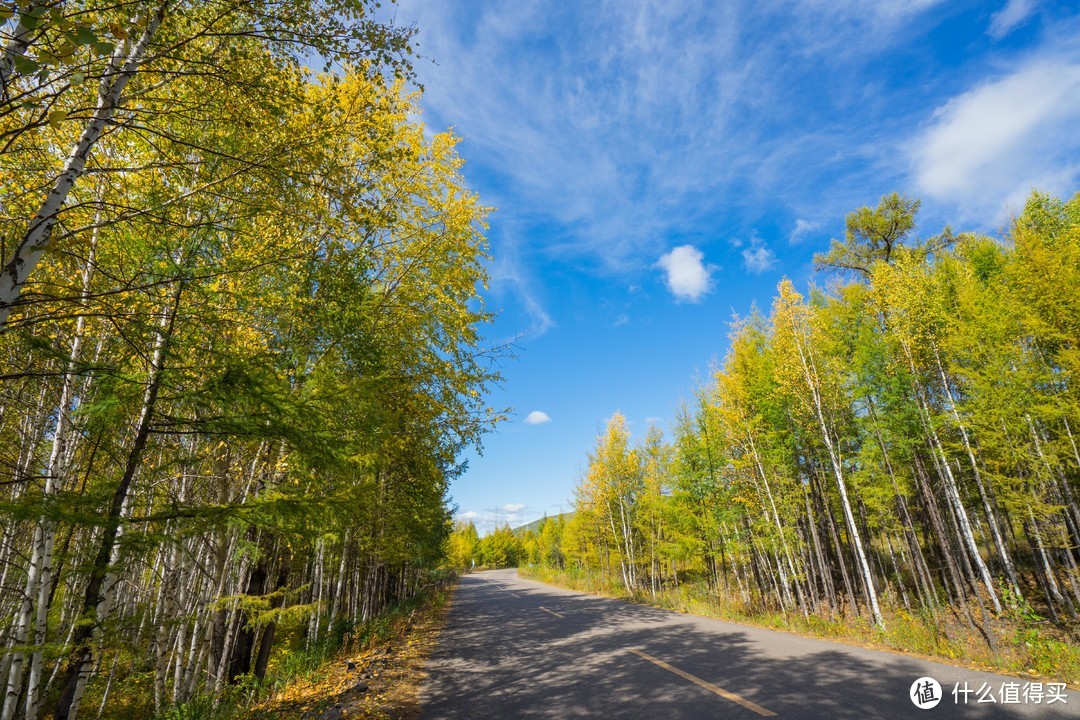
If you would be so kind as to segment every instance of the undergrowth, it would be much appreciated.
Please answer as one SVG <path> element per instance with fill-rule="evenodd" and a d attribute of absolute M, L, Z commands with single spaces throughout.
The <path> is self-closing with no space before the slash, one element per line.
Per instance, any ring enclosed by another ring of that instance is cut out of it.
<path fill-rule="evenodd" d="M 251 717 L 254 706 L 285 694 L 298 684 L 317 685 L 325 678 L 331 665 L 339 662 L 342 656 L 358 655 L 404 636 L 411 628 L 411 620 L 416 611 L 428 604 L 441 608 L 448 592 L 448 583 L 442 582 L 388 609 L 366 622 L 354 625 L 348 622 L 338 622 L 328 635 L 310 646 L 303 640 L 306 621 L 291 627 L 279 628 L 280 639 L 268 665 L 266 677 L 261 681 L 251 675 L 242 676 L 226 689 L 224 695 L 216 700 L 210 695 L 199 695 L 179 705 L 170 707 L 157 716 L 157 720 L 244 720 Z"/>

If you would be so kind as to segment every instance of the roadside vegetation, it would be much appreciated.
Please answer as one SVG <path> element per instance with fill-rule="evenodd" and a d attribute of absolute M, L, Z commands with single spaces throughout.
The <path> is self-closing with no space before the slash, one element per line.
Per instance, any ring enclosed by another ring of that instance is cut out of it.
<path fill-rule="evenodd" d="M 424 675 L 424 662 L 434 646 L 449 609 L 453 593 L 453 579 L 451 575 L 421 593 L 384 612 L 347 635 L 339 645 L 313 656 L 300 651 L 281 650 L 281 667 L 272 665 L 268 681 L 220 720 L 338 720 L 343 718 L 381 720 L 416 720 L 420 715 L 420 690 Z"/>
<path fill-rule="evenodd" d="M 383 23 L 368 0 L 141 0 L 113 4 L 27 0 L 1 6 L 0 177 L 0 525 L 0 718 L 197 718 L 290 683 L 381 622 L 383 612 L 432 586 L 451 527 L 446 487 L 463 469 L 457 458 L 500 418 L 483 400 L 497 373 L 482 331 L 489 318 L 479 293 L 486 281 L 485 208 L 463 182 L 453 135 L 428 132 L 419 120 L 418 94 L 410 89 L 413 29 Z"/>
<path fill-rule="evenodd" d="M 730 350 L 707 384 L 682 409 L 670 441 L 653 427 L 635 442 L 624 418 L 617 412 L 595 442 L 570 520 L 551 520 L 521 538 L 520 561 L 533 577 L 676 608 L 955 659 L 1080 683 L 1080 436 L 1080 195 L 1067 202 L 1035 193 L 1001 240 L 949 231 L 921 240 L 915 232 L 918 203 L 894 194 L 848 215 L 846 237 L 815 258 L 827 285 L 803 295 L 784 279 L 768 312 L 758 310 L 731 323 Z"/>

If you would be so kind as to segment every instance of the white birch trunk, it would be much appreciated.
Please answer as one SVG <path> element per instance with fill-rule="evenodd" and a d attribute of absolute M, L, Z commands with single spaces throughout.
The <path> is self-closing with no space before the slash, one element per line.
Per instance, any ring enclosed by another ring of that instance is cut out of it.
<path fill-rule="evenodd" d="M 39 713 L 39 694 L 43 661 L 43 646 L 46 638 L 49 601 L 52 588 L 52 565 L 56 526 L 52 519 L 42 516 L 38 522 L 41 545 L 35 544 L 34 554 L 41 557 L 41 570 L 37 581 L 36 596 L 37 605 L 34 626 L 34 648 L 27 685 L 26 720 L 36 720 Z M 86 316 L 81 314 L 77 321 L 59 403 L 57 423 L 46 473 L 44 495 L 47 500 L 66 482 L 70 460 L 75 449 L 71 436 L 71 413 L 76 380 L 75 369 L 80 359 L 85 332 Z M 91 241 L 90 250 L 82 277 L 82 298 L 89 296 L 96 257 L 98 233 L 95 229 Z"/>
<path fill-rule="evenodd" d="M 804 616 L 808 618 L 809 612 L 799 584 L 791 552 L 789 548 L 783 528 L 780 522 L 774 499 L 763 464 L 757 451 L 750 429 L 747 426 L 746 431 L 749 444 L 757 469 L 763 482 L 771 509 L 774 522 L 781 541 L 782 547 L 798 598 L 798 602 L 802 608 Z M 783 578 L 785 583 L 784 589 L 791 601 L 790 592 L 786 578 Z"/>
<path fill-rule="evenodd" d="M 110 572 L 104 580 L 101 600 L 97 608 L 96 616 L 98 625 L 95 630 L 97 636 L 100 637 L 101 629 L 101 623 L 109 617 L 115 604 L 115 592 L 117 583 L 119 579 L 116 574 Z M 80 704 L 86 685 L 93 673 L 95 663 L 87 661 L 83 663 L 79 669 L 78 679 L 67 720 L 76 720 Z M 119 541 L 123 533 L 123 523 L 117 530 L 116 541 L 110 559 L 110 565 L 114 567 L 119 560 L 120 548 Z M 121 515 L 125 518 L 128 514 L 129 503 L 125 498 Z"/>
<path fill-rule="evenodd" d="M 631 593 L 637 585 L 636 564 L 636 550 L 633 540 L 633 529 L 628 515 L 626 510 L 627 504 L 621 496 L 619 500 L 620 519 L 623 541 L 626 551 L 628 571 L 627 573 L 631 587 Z"/>
<path fill-rule="evenodd" d="M 26 584 L 16 620 L 12 643 L 15 647 L 11 653 L 5 696 L 0 719 L 10 720 L 14 717 L 20 696 L 24 672 L 25 654 L 23 650 L 29 635 L 32 607 L 32 597 L 40 572 L 40 558 L 32 557 L 26 580 Z M 34 546 L 37 547 L 41 539 L 41 530 L 40 525 L 35 531 Z"/>
<path fill-rule="evenodd" d="M 1056 579 L 1056 575 L 1051 565 L 1033 512 L 1029 503 L 1028 506 L 1028 513 L 1032 531 L 1035 537 L 1038 554 L 1042 564 L 1052 599 L 1058 603 L 1061 607 L 1065 607 L 1065 600 L 1061 593 Z"/>
<path fill-rule="evenodd" d="M 37 545 L 32 543 L 30 549 L 31 560 L 23 592 L 17 595 L 10 632 L 3 657 L 0 661 L 0 678 L 6 677 L 4 700 L 0 708 L 0 717 L 10 720 L 16 710 L 22 682 L 25 659 L 24 647 L 29 635 L 33 592 L 40 569 L 38 559 L 34 557 L 33 550 Z M 42 384 L 35 411 L 24 415 L 20 424 L 20 449 L 12 477 L 16 480 L 13 498 L 17 499 L 26 491 L 22 489 L 29 483 L 29 469 L 37 446 L 42 440 L 46 418 L 47 384 Z M 13 527 L 12 540 L 18 528 Z"/>
<path fill-rule="evenodd" d="M 974 477 L 987 518 L 990 531 L 996 551 L 1005 568 L 1013 592 L 1019 597 L 1023 597 L 1019 585 L 1018 576 L 1010 555 L 1005 547 L 1002 533 L 990 503 L 966 428 L 958 412 L 955 400 L 936 346 L 931 342 L 940 378 L 952 415 L 961 434 L 964 446 L 972 468 Z"/>
<path fill-rule="evenodd" d="M 989 570 L 979 551 L 969 519 L 960 497 L 958 487 L 943 447 L 929 416 L 929 411 L 920 400 L 919 404 L 922 409 L 923 421 L 939 455 L 946 494 L 954 511 L 961 537 L 964 542 L 988 593 L 995 611 L 1000 614 L 1002 610 Z"/>
<path fill-rule="evenodd" d="M 175 555 L 175 549 L 171 549 L 165 556 L 162 574 L 163 578 L 159 598 L 154 641 L 154 701 L 156 713 L 160 714 L 165 700 L 168 651 L 169 647 L 169 623 L 174 612 L 174 603 L 175 595 L 174 591 L 175 573 L 173 567 L 173 559 Z"/>
<path fill-rule="evenodd" d="M 315 607 L 310 617 L 308 627 L 308 635 L 306 645 L 310 649 L 317 645 L 320 625 L 319 620 L 320 609 L 322 602 L 324 557 L 325 545 L 323 538 L 317 539 L 316 557 L 313 569 L 311 600 Z"/>
<path fill-rule="evenodd" d="M 338 611 L 341 606 L 341 597 L 344 590 L 346 571 L 347 550 L 349 539 L 349 531 L 347 530 L 344 536 L 341 548 L 341 554 L 334 593 L 327 623 L 327 634 L 331 633 L 336 619 Z"/>
<path fill-rule="evenodd" d="M 816 370 L 813 366 L 812 358 L 808 358 L 803 348 L 799 330 L 793 321 L 793 335 L 806 382 L 810 390 L 816 415 L 830 459 L 841 500 L 843 511 L 863 577 L 870 608 L 876 624 L 884 629 L 884 620 L 881 613 L 870 567 L 852 511 L 843 474 L 841 460 L 832 440 L 824 414 L 822 402 L 816 380 Z"/>
<path fill-rule="evenodd" d="M 169 5 L 169 0 L 163 0 L 148 20 L 145 28 L 135 43 L 129 39 L 118 45 L 100 82 L 97 103 L 94 113 L 67 158 L 60 174 L 0 273 L 0 327 L 6 324 L 9 315 L 19 298 L 22 288 L 48 245 L 58 214 L 76 182 L 83 174 L 91 152 L 120 103 L 123 91 L 140 66 L 148 46 L 163 20 Z"/>
<path fill-rule="evenodd" d="M 13 32 L 4 46 L 2 56 L 0 56 L 0 88 L 3 92 L 5 101 L 10 97 L 10 86 L 14 76 L 14 65 L 16 58 L 23 57 L 29 47 L 33 32 L 22 23 L 22 13 L 19 13 L 19 19 Z M 26 12 L 45 5 L 44 0 L 30 0 L 26 8 Z"/>

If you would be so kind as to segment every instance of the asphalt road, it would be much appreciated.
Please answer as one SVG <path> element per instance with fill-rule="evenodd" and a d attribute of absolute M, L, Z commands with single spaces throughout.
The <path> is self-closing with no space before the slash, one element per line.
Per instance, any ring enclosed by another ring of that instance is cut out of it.
<path fill-rule="evenodd" d="M 541 718 L 668 719 L 708 719 L 756 720 L 763 717 L 845 720 L 912 718 L 1080 718 L 1080 692 L 1063 689 L 1065 702 L 1049 702 L 1058 689 L 1012 677 L 989 674 L 899 655 L 667 611 L 572 592 L 517 577 L 514 569 L 473 574 L 462 577 L 445 627 L 426 668 L 430 674 L 423 690 L 423 718 L 428 720 Z M 942 687 L 937 707 L 921 710 L 912 700 L 912 684 L 922 677 L 934 678 Z M 964 685 L 971 691 L 964 705 Z"/>

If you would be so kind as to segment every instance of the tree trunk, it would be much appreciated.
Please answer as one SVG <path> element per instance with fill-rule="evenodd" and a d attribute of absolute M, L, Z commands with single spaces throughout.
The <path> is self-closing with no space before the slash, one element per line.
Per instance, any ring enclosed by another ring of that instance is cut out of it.
<path fill-rule="evenodd" d="M 90 154 L 120 103 L 124 89 L 140 67 L 149 44 L 156 33 L 168 9 L 169 0 L 163 0 L 147 19 L 147 24 L 137 41 L 125 40 L 118 45 L 100 82 L 97 103 L 94 113 L 69 155 L 60 174 L 54 182 L 51 190 L 0 273 L 0 329 L 4 326 L 12 309 L 17 303 L 23 286 L 47 247 L 59 213 L 76 181 L 83 175 Z M 10 61 L 6 51 L 0 69 Z"/>
<path fill-rule="evenodd" d="M 879 627 L 884 628 L 884 620 L 881 613 L 871 570 L 859 531 L 851 508 L 839 453 L 834 444 L 824 413 L 823 403 L 817 381 L 817 373 L 813 359 L 803 347 L 803 340 L 800 329 L 793 324 L 793 334 L 804 377 L 811 395 L 812 404 L 829 457 L 840 496 L 843 513 L 850 533 L 857 561 L 860 567 L 869 606 L 875 622 Z"/>
<path fill-rule="evenodd" d="M 55 710 L 55 720 L 74 720 L 80 698 L 94 660 L 92 641 L 111 604 L 114 584 L 106 582 L 112 563 L 122 515 L 127 503 L 129 489 L 139 467 L 150 432 L 163 372 L 165 358 L 173 330 L 183 290 L 183 282 L 177 282 L 170 304 L 163 313 L 155 339 L 155 344 L 134 441 L 128 455 L 123 475 L 114 491 L 84 596 L 81 613 L 82 620 L 73 638 L 75 648 L 69 658 L 66 680 Z"/>
<path fill-rule="evenodd" d="M 1018 577 L 1011 556 L 1005 546 L 1003 537 L 988 495 L 966 428 L 959 414 L 952 391 L 944 370 L 936 344 L 931 343 L 942 384 L 953 417 L 960 432 L 986 516 L 995 549 L 1004 567 L 1013 591 L 1018 597 L 1022 598 Z M 995 603 L 995 607 L 1000 613 L 1000 606 Z"/>

